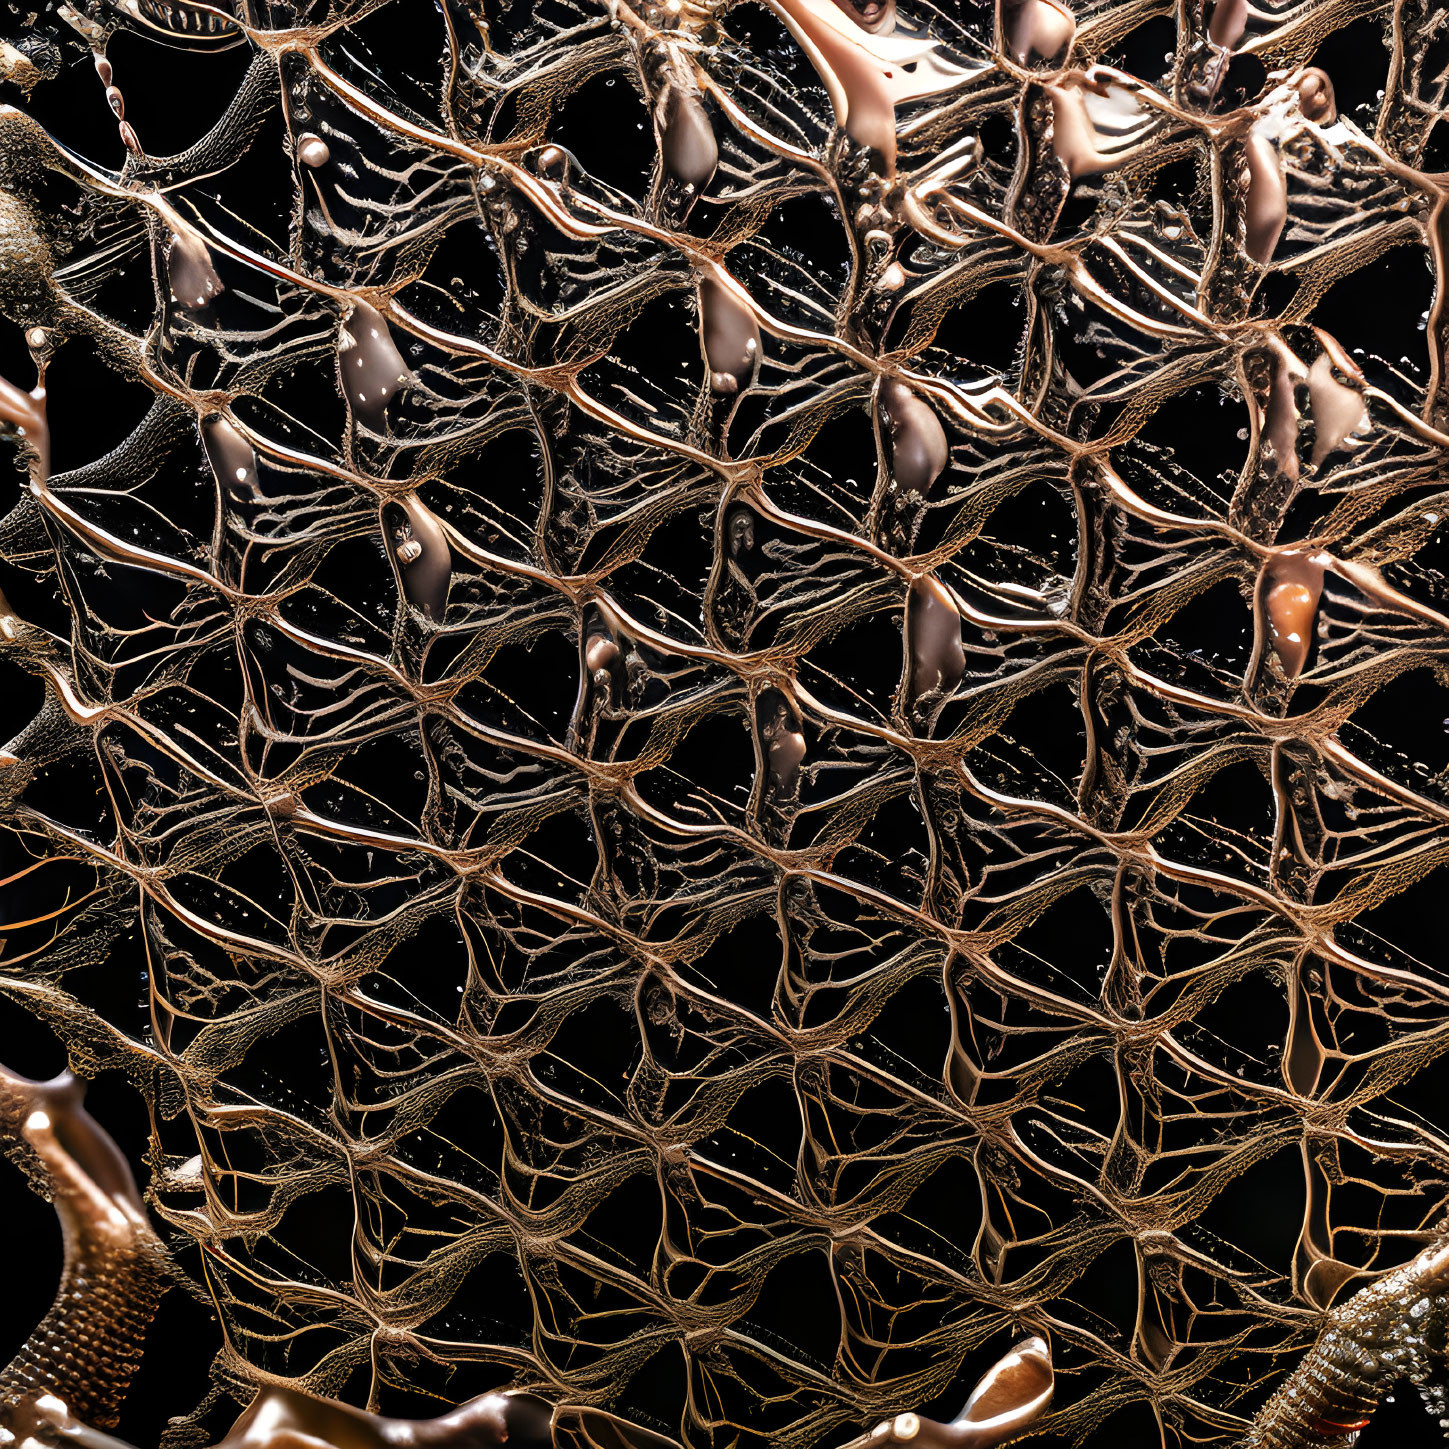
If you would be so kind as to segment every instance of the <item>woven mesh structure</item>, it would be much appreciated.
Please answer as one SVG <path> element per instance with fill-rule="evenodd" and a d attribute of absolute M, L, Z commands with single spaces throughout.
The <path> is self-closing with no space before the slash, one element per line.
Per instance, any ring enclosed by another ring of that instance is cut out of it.
<path fill-rule="evenodd" d="M 1449 850 L 1445 340 L 1444 13 L 1415 0 L 1051 4 L 501 0 L 72 4 L 9 9 L 0 136 L 4 417 L 25 433 L 0 497 L 6 745 L 0 764 L 0 991 L 57 1032 L 84 1073 L 124 1071 L 152 1105 L 151 1210 L 183 1268 L 219 1307 L 217 1384 L 236 1390 L 257 1370 L 393 1411 L 506 1383 L 617 1412 L 699 1448 L 833 1444 L 904 1408 L 948 1419 L 991 1358 L 1026 1331 L 1051 1339 L 1057 1400 L 1033 1432 L 1057 1443 L 1198 1445 L 1234 1439 L 1344 1296 L 1411 1257 L 1440 1230 L 1449 1182 L 1442 1109 L 1449 998 L 1441 923 Z"/>

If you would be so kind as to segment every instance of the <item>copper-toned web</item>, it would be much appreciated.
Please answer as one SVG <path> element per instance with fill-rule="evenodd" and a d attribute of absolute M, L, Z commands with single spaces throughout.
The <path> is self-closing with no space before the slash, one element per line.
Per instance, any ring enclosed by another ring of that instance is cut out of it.
<path fill-rule="evenodd" d="M 1449 876 L 1447 516 L 1445 14 L 1416 0 L 1002 2 L 903 0 L 314 0 L 40 0 L 8 9 L 0 52 L 0 412 L 19 464 L 1 480 L 0 992 L 60 1034 L 82 1076 L 121 1068 L 152 1102 L 151 1215 L 185 1273 L 218 1304 L 218 1381 L 238 1392 L 257 1370 L 388 1413 L 421 1416 L 501 1385 L 611 1412 L 700 1448 L 831 1446 L 903 1412 L 949 1422 L 988 1367 L 1033 1334 L 1049 1340 L 1057 1397 L 1031 1432 L 1104 1447 L 1231 1441 L 1314 1342 L 1325 1312 L 1437 1239 L 1449 1182 L 1443 1111 L 1449 996 L 1441 923 Z"/>

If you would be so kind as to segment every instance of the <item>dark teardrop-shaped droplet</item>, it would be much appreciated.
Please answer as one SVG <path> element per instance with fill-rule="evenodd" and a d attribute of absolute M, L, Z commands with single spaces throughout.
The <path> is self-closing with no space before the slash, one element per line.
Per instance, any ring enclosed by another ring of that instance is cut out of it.
<path fill-rule="evenodd" d="M 949 456 L 945 432 L 934 411 L 908 388 L 892 379 L 882 382 L 880 394 L 881 402 L 890 424 L 892 474 L 901 489 L 926 492 L 945 467 Z"/>
<path fill-rule="evenodd" d="M 204 448 L 216 480 L 229 495 L 244 499 L 253 499 L 259 496 L 257 461 L 254 449 L 244 436 L 225 418 L 219 415 L 207 420 L 202 427 Z"/>
<path fill-rule="evenodd" d="M 354 301 L 352 314 L 341 330 L 339 342 L 339 370 L 346 397 L 355 415 L 375 430 L 383 425 L 387 403 L 400 387 L 411 380 L 411 376 L 391 336 L 387 323 L 380 313 L 367 302 Z"/>
<path fill-rule="evenodd" d="M 1248 175 L 1245 223 L 1245 247 L 1250 257 L 1264 266 L 1270 262 L 1287 218 L 1287 190 L 1278 154 L 1271 141 L 1257 132 L 1249 136 L 1246 148 Z"/>
<path fill-rule="evenodd" d="M 922 576 L 911 585 L 908 609 L 908 624 L 911 671 L 909 695 L 912 703 L 928 692 L 950 693 L 961 680 L 965 667 L 960 613 L 947 590 L 934 577 Z"/>
<path fill-rule="evenodd" d="M 1076 25 L 1071 11 L 1051 0 L 1003 0 L 1000 9 L 1002 39 L 1011 56 L 1020 66 L 1053 65 L 1065 62 L 1074 40 Z"/>
<path fill-rule="evenodd" d="M 1248 16 L 1247 0 L 1218 0 L 1213 8 L 1208 27 L 1209 37 L 1213 44 L 1228 50 L 1235 48 L 1244 33 Z"/>
<path fill-rule="evenodd" d="M 441 524 L 426 506 L 414 495 L 387 510 L 385 525 L 390 531 L 388 544 L 396 560 L 406 596 L 424 615 L 438 623 L 444 616 L 452 569 L 451 551 Z"/>
<path fill-rule="evenodd" d="M 764 719 L 760 732 L 764 745 L 772 792 L 779 799 L 792 799 L 798 787 L 800 767 L 806 753 L 806 741 L 793 710 L 782 695 L 772 691 L 762 702 Z"/>
<path fill-rule="evenodd" d="M 1269 640 L 1288 679 L 1296 679 L 1306 665 L 1312 646 L 1313 629 L 1322 592 L 1325 569 L 1325 557 L 1291 549 L 1277 555 L 1264 568 L 1260 586 Z"/>
<path fill-rule="evenodd" d="M 718 162 L 718 146 L 711 122 L 700 98 L 669 81 L 662 89 L 657 102 L 656 117 L 659 135 L 661 161 L 668 174 L 683 185 L 701 192 L 714 175 Z"/>
<path fill-rule="evenodd" d="M 734 394 L 750 385 L 758 366 L 760 355 L 760 332 L 752 311 L 738 300 L 729 289 L 712 277 L 704 277 L 700 284 L 700 305 L 702 344 L 710 374 L 711 389 L 718 394 Z"/>
<path fill-rule="evenodd" d="M 166 255 L 168 280 L 172 298 L 184 309 L 196 311 L 206 307 L 225 289 L 213 266 L 210 251 L 200 237 L 189 229 L 173 231 Z"/>

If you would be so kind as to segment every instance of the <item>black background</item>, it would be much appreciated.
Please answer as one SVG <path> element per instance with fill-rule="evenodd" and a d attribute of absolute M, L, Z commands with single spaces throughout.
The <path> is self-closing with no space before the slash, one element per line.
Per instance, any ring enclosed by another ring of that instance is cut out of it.
<path fill-rule="evenodd" d="M 125 80 L 128 114 L 154 154 L 178 150 L 194 139 L 220 94 L 233 90 L 248 60 L 245 50 L 179 60 L 174 52 L 124 33 L 113 42 L 111 56 Z M 184 1291 L 166 1295 L 118 1433 L 145 1449 L 155 1444 L 169 1416 L 190 1411 L 204 1396 L 221 1329 L 207 1309 Z M 1317 319 L 1348 345 L 1372 379 L 1383 364 L 1422 354 L 1418 318 L 1428 304 L 1431 286 L 1416 254 L 1396 253 L 1337 287 Z M 50 1207 L 28 1192 L 17 1170 L 0 1170 L 0 1236 L 5 1252 L 4 1299 L 0 1311 L 0 1355 L 10 1356 L 48 1306 L 60 1271 L 60 1234 Z M 119 380 L 81 347 L 64 351 L 52 385 L 55 472 L 95 458 L 124 437 L 149 399 L 143 388 Z M 6 96 L 32 113 L 59 139 L 108 166 L 119 166 L 122 150 L 96 78 L 83 67 L 68 66 L 61 78 L 41 85 L 30 99 Z M 1387 71 L 1380 22 L 1369 17 L 1332 35 L 1315 59 L 1333 75 L 1341 108 L 1361 121 L 1370 118 Z M 144 1189 L 150 1120 L 142 1096 L 118 1073 L 110 1073 L 91 1090 L 87 1106 L 122 1145 Z M 0 997 L 0 1058 L 12 1069 L 37 1078 L 55 1074 L 65 1066 L 64 1050 L 49 1029 L 29 1016 L 22 1003 Z M 1439 1437 L 1410 1390 L 1379 1412 L 1362 1442 L 1367 1446 L 1431 1444 Z M 1239 1240 L 1274 1239 L 1297 1234 L 1297 1194 L 1240 1203 Z M 40 702 L 38 684 L 0 660 L 0 738 L 16 733 Z M 1428 699 L 1396 723 L 1403 746 L 1444 759 L 1443 707 Z M 0 374 L 27 387 L 33 376 L 20 327 L 0 320 Z M 1 581 L 21 617 L 53 617 L 54 601 L 31 597 L 35 585 L 7 570 Z M 144 965 L 138 949 L 134 958 L 110 961 L 117 1000 L 136 995 Z M 22 474 L 7 466 L 0 473 L 0 513 L 9 510 L 23 482 Z M 277 204 L 274 196 L 230 196 L 237 210 Z M 1437 932 L 1437 922 L 1405 922 L 1414 935 Z M 1109 1449 L 1135 1449 L 1135 1445 L 1114 1437 Z M 986 1365 L 966 1365 L 966 1382 Z M 406 26 L 399 26 L 398 45 L 407 46 Z M 1076 944 L 1065 936 L 1057 945 L 1067 952 Z M 993 345 L 986 325 L 979 346 Z M 1266 1010 L 1271 987 L 1261 984 Z"/>

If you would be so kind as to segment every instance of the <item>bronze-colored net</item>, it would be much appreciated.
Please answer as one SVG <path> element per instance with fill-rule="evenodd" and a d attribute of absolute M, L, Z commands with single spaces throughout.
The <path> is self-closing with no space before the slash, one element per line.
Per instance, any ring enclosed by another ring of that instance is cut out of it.
<path fill-rule="evenodd" d="M 1444 10 L 1355 0 L 1055 5 L 575 0 L 72 2 L 8 9 L 0 122 L 0 295 L 7 420 L 44 442 L 25 395 L 44 366 L 49 466 L 24 446 L 0 518 L 5 730 L 0 989 L 60 1033 L 80 1071 L 124 1068 L 153 1103 L 152 1214 L 221 1317 L 219 1383 L 262 1371 L 375 1406 L 458 1399 L 502 1382 L 613 1411 L 695 1446 L 832 1444 L 904 1408 L 949 1419 L 985 1365 L 1025 1331 L 1050 1337 L 1058 1396 L 1034 1433 L 1103 1446 L 1231 1440 L 1314 1338 L 1323 1312 L 1437 1234 L 1449 1186 L 1442 1108 L 1449 986 L 1440 939 L 1449 818 L 1444 349 Z"/>

